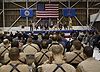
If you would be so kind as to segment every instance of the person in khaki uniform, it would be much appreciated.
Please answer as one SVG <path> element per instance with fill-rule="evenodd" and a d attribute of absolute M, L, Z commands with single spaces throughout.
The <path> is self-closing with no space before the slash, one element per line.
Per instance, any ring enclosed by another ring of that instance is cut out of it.
<path fill-rule="evenodd" d="M 64 56 L 64 58 L 66 61 L 68 63 L 72 65 L 76 68 L 78 64 L 84 60 L 84 56 L 82 51 L 81 53 L 81 42 L 77 40 L 76 39 L 73 43 L 73 48 L 75 49 L 71 52 L 66 52 Z"/>
<path fill-rule="evenodd" d="M 19 63 L 18 58 L 20 57 L 19 50 L 18 48 L 14 47 L 15 48 L 11 48 L 9 52 L 9 56 L 11 60 L 11 61 L 8 65 L 4 65 L 0 67 L 0 72 L 30 72 L 30 70 L 28 66 L 29 65 L 21 64 Z"/>
<path fill-rule="evenodd" d="M 4 46 L 3 42 L 1 43 L 0 44 L 0 48 Z"/>
<path fill-rule="evenodd" d="M 100 61 L 97 60 L 91 57 L 93 57 L 93 48 L 92 48 L 88 46 L 86 46 L 83 51 L 84 52 L 84 56 L 86 60 L 85 60 L 78 65 L 76 71 L 77 72 L 100 72 Z"/>
<path fill-rule="evenodd" d="M 37 44 L 33 44 L 32 42 L 32 38 L 28 38 L 27 40 L 27 44 L 22 47 L 22 52 L 25 53 L 26 56 L 28 61 L 27 60 L 27 64 L 31 64 L 33 61 L 34 56 L 38 51 L 39 53 L 40 49 Z"/>
<path fill-rule="evenodd" d="M 17 60 L 21 63 L 22 63 L 26 64 L 27 60 L 26 55 L 25 54 L 21 52 L 20 55 L 19 59 Z M 10 62 L 9 53 L 6 53 L 4 56 L 4 63 L 7 64 Z M 19 48 L 19 42 L 17 41 L 13 41 L 11 44 L 11 48 L 15 47 Z"/>
<path fill-rule="evenodd" d="M 57 35 L 55 33 L 52 37 L 52 42 L 53 43 L 49 44 L 48 49 L 50 51 L 52 51 L 52 47 L 56 45 L 62 46 L 61 47 L 64 51 L 64 48 L 61 43 L 60 45 L 57 40 Z"/>
<path fill-rule="evenodd" d="M 86 45 L 84 44 L 82 44 L 83 38 L 82 36 L 79 36 L 78 39 L 81 43 L 81 52 L 83 52 L 83 50 Z M 70 50 L 71 51 L 73 51 L 74 47 L 73 49 L 73 44 Z"/>
<path fill-rule="evenodd" d="M 3 45 L 0 49 L 0 58 L 2 63 L 4 64 L 4 56 L 7 52 L 8 53 L 11 48 L 11 46 L 8 39 L 4 39 L 3 41 L 4 47 Z"/>
<path fill-rule="evenodd" d="M 51 59 L 50 60 L 51 64 L 44 64 L 40 66 L 38 66 L 38 72 L 76 72 L 75 68 L 73 66 L 66 63 L 65 64 L 65 60 L 64 62 L 62 57 L 63 49 L 59 46 L 53 46 L 52 51 L 52 57 L 50 57 Z"/>
<path fill-rule="evenodd" d="M 42 50 L 39 52 L 35 54 L 35 58 L 33 59 L 35 59 L 34 63 L 37 65 L 41 65 L 42 64 L 47 60 L 48 60 L 51 55 L 52 57 L 52 52 L 49 52 L 47 48 L 48 47 L 48 43 L 47 40 L 43 40 L 41 44 Z"/>

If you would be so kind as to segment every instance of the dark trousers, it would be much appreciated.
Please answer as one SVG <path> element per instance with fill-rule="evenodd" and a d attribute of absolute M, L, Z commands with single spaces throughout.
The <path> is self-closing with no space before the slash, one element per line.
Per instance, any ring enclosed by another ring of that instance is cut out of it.
<path fill-rule="evenodd" d="M 30 26 L 30 31 L 33 31 L 33 26 Z"/>

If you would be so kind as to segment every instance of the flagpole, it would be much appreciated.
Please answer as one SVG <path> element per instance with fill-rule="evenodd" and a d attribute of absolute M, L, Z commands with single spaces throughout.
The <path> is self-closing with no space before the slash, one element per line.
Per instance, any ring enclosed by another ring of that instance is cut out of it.
<path fill-rule="evenodd" d="M 26 17 L 26 24 L 28 28 L 28 17 Z M 26 0 L 26 8 L 28 8 L 28 0 Z"/>

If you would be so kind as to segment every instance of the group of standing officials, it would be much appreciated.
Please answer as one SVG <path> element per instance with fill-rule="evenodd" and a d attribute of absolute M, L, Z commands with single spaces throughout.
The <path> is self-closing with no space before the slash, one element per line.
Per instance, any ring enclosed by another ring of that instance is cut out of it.
<path fill-rule="evenodd" d="M 56 23 L 53 25 L 54 29 L 54 31 L 56 27 L 58 31 L 58 29 L 61 30 L 62 30 L 63 26 L 66 31 L 67 28 L 67 30 L 71 30 L 72 28 L 72 24 L 67 25 L 67 23 L 66 21 L 63 25 L 60 21 L 60 23 Z M 36 30 L 38 29 L 38 24 L 34 24 L 36 23 L 31 20 L 30 25 L 30 31 L 34 31 L 33 30 L 35 26 Z M 41 23 L 40 29 L 46 28 L 45 29 L 46 31 L 48 28 L 48 24 L 45 24 Z M 52 28 L 51 25 L 50 28 Z M 69 29 L 68 28 L 69 25 Z"/>

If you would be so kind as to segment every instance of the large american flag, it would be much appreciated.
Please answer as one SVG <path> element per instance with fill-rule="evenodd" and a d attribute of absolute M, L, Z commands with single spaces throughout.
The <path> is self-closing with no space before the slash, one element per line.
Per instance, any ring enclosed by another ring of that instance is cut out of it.
<path fill-rule="evenodd" d="M 48 3 L 44 4 L 46 3 L 38 3 L 37 6 L 36 17 L 39 18 L 58 18 L 59 16 L 59 10 L 58 7 L 59 9 L 59 4 Z"/>

